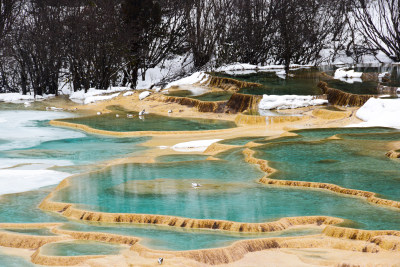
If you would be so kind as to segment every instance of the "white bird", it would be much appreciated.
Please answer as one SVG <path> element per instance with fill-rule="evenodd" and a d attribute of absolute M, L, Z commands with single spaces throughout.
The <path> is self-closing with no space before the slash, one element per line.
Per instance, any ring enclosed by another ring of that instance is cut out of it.
<path fill-rule="evenodd" d="M 118 114 L 116 114 L 116 117 L 119 118 L 121 116 Z"/>
<path fill-rule="evenodd" d="M 101 112 L 97 112 L 97 115 L 101 115 L 102 113 Z"/>
<path fill-rule="evenodd" d="M 127 114 L 127 118 L 133 118 L 133 115 L 131 114 Z"/>
<path fill-rule="evenodd" d="M 168 110 L 168 113 L 173 113 L 173 111 L 172 110 Z"/>
<path fill-rule="evenodd" d="M 139 116 L 142 116 L 146 114 L 145 109 L 143 109 L 143 110 L 139 112 Z"/>
<path fill-rule="evenodd" d="M 163 262 L 163 258 L 161 257 L 159 258 L 158 259 L 158 263 L 160 266 Z"/>
<path fill-rule="evenodd" d="M 198 183 L 193 182 L 191 183 L 193 188 L 197 188 L 202 186 L 202 185 Z"/>

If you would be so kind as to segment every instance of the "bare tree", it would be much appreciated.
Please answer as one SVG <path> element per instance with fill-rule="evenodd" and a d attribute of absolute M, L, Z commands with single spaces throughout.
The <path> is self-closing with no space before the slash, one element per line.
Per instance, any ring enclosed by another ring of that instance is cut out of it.
<path fill-rule="evenodd" d="M 271 56 L 270 52 L 273 44 L 272 38 L 276 31 L 276 26 L 274 25 L 275 17 L 275 10 L 276 2 L 269 0 L 250 0 L 246 1 L 234 0 L 232 8 L 227 21 L 226 32 L 220 42 L 219 47 L 218 60 L 223 63 L 240 62 L 255 64 L 265 64 Z"/>
<path fill-rule="evenodd" d="M 314 0 L 276 0 L 278 4 L 276 12 L 278 27 L 277 33 L 275 37 L 276 61 L 285 65 L 286 74 L 289 70 L 290 63 L 305 64 L 312 62 L 316 62 L 319 58 L 319 53 L 327 43 L 335 39 L 335 35 L 340 31 L 343 26 L 342 18 L 344 9 L 339 6 L 344 5 L 344 1 Z"/>
<path fill-rule="evenodd" d="M 200 68 L 209 62 L 215 51 L 217 42 L 221 39 L 221 37 L 225 30 L 226 24 L 226 12 L 232 8 L 232 0 L 190 0 L 186 2 L 185 9 L 185 18 L 187 29 L 187 41 L 192 52 L 194 61 L 195 68 Z"/>
<path fill-rule="evenodd" d="M 10 90 L 12 89 L 10 85 L 9 76 L 12 75 L 13 70 L 13 63 L 8 55 L 10 54 L 11 42 L 11 36 L 15 22 L 21 9 L 21 1 L 17 0 L 0 0 L 0 90 Z"/>
<path fill-rule="evenodd" d="M 376 0 L 372 1 L 360 0 L 354 0 L 355 7 L 353 11 L 354 16 L 356 19 L 356 25 L 358 30 L 362 33 L 369 48 L 375 51 L 380 50 L 386 54 L 390 58 L 395 61 L 400 61 L 400 0 Z"/>

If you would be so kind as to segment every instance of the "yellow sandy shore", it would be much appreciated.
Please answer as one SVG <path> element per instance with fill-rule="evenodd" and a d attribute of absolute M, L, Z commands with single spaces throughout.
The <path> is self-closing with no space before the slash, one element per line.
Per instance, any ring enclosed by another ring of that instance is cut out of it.
<path fill-rule="evenodd" d="M 0 228 L 47 227 L 59 235 L 54 240 L 36 239 L 20 234 L 0 233 L 0 252 L 30 258 L 35 263 L 48 265 L 107 266 L 158 266 L 157 257 L 164 257 L 164 266 L 206 266 L 210 264 L 220 266 L 396 266 L 400 266 L 400 234 L 396 231 L 362 231 L 354 229 L 343 229 L 338 227 L 303 223 L 310 227 L 325 228 L 324 233 L 320 235 L 301 237 L 275 238 L 241 241 L 224 248 L 183 252 L 154 251 L 142 246 L 138 238 L 98 233 L 83 233 L 60 230 L 57 224 L 30 225 L 26 224 L 0 224 Z M 125 133 L 124 136 L 145 135 L 153 138 L 142 145 L 149 147 L 140 157 L 112 160 L 107 162 L 107 166 L 131 162 L 154 162 L 155 157 L 168 154 L 181 154 L 168 148 L 178 143 L 196 140 L 225 139 L 248 136 L 256 136 L 275 137 L 289 135 L 288 130 L 311 128 L 339 127 L 360 122 L 355 116 L 356 108 L 347 108 L 342 112 L 331 111 L 316 107 L 285 111 L 289 113 L 301 113 L 305 116 L 300 119 L 277 118 L 264 123 L 261 119 L 256 119 L 252 116 L 229 114 L 201 113 L 194 109 L 174 103 L 164 103 L 162 94 L 154 94 L 142 101 L 138 100 L 138 92 L 131 96 L 125 97 L 120 96 L 115 99 L 83 106 L 79 105 L 65 104 L 61 101 L 56 102 L 59 107 L 94 116 L 99 111 L 104 113 L 109 112 L 108 106 L 119 105 L 128 110 L 139 111 L 143 109 L 156 114 L 167 115 L 168 110 L 174 110 L 170 116 L 179 117 L 191 117 L 235 121 L 240 127 L 217 131 L 191 132 L 169 132 Z M 41 254 L 40 247 L 45 243 L 63 240 L 95 240 L 130 245 L 131 248 L 116 256 L 87 257 L 51 257 Z M 49 203 L 51 195 L 41 204 L 51 210 L 62 210 L 73 217 L 80 213 L 64 204 Z M 209 147 L 205 153 L 210 156 L 222 151 L 232 148 L 232 146 L 216 144 Z M 266 162 L 261 162 L 253 157 L 250 149 L 246 155 L 249 162 L 259 164 L 264 171 L 273 172 Z M 68 184 L 68 178 L 58 185 L 57 190 Z M 86 131 L 100 133 L 88 128 L 79 128 Z M 392 144 L 391 149 L 400 146 L 399 144 Z M 61 126 L 77 127 L 77 125 L 65 125 Z M 292 223 L 290 227 L 300 227 Z M 159 146 L 168 146 L 161 150 Z M 248 147 L 257 146 L 250 143 Z M 24 248 L 37 249 L 36 251 Z"/>

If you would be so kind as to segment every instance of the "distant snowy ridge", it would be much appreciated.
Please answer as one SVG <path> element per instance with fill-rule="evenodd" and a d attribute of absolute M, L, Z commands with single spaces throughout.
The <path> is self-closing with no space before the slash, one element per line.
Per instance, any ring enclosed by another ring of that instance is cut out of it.
<path fill-rule="evenodd" d="M 284 109 L 293 109 L 303 107 L 320 105 L 327 104 L 328 100 L 321 99 L 317 99 L 313 96 L 288 95 L 263 95 L 263 97 L 259 104 L 259 110 Z"/>

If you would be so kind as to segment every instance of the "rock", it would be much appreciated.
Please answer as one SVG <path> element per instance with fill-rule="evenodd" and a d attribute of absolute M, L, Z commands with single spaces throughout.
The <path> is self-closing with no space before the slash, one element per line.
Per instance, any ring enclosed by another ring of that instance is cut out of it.
<path fill-rule="evenodd" d="M 392 150 L 386 153 L 386 155 L 387 157 L 392 158 L 400 158 L 400 152 L 397 152 L 393 150 Z"/>

